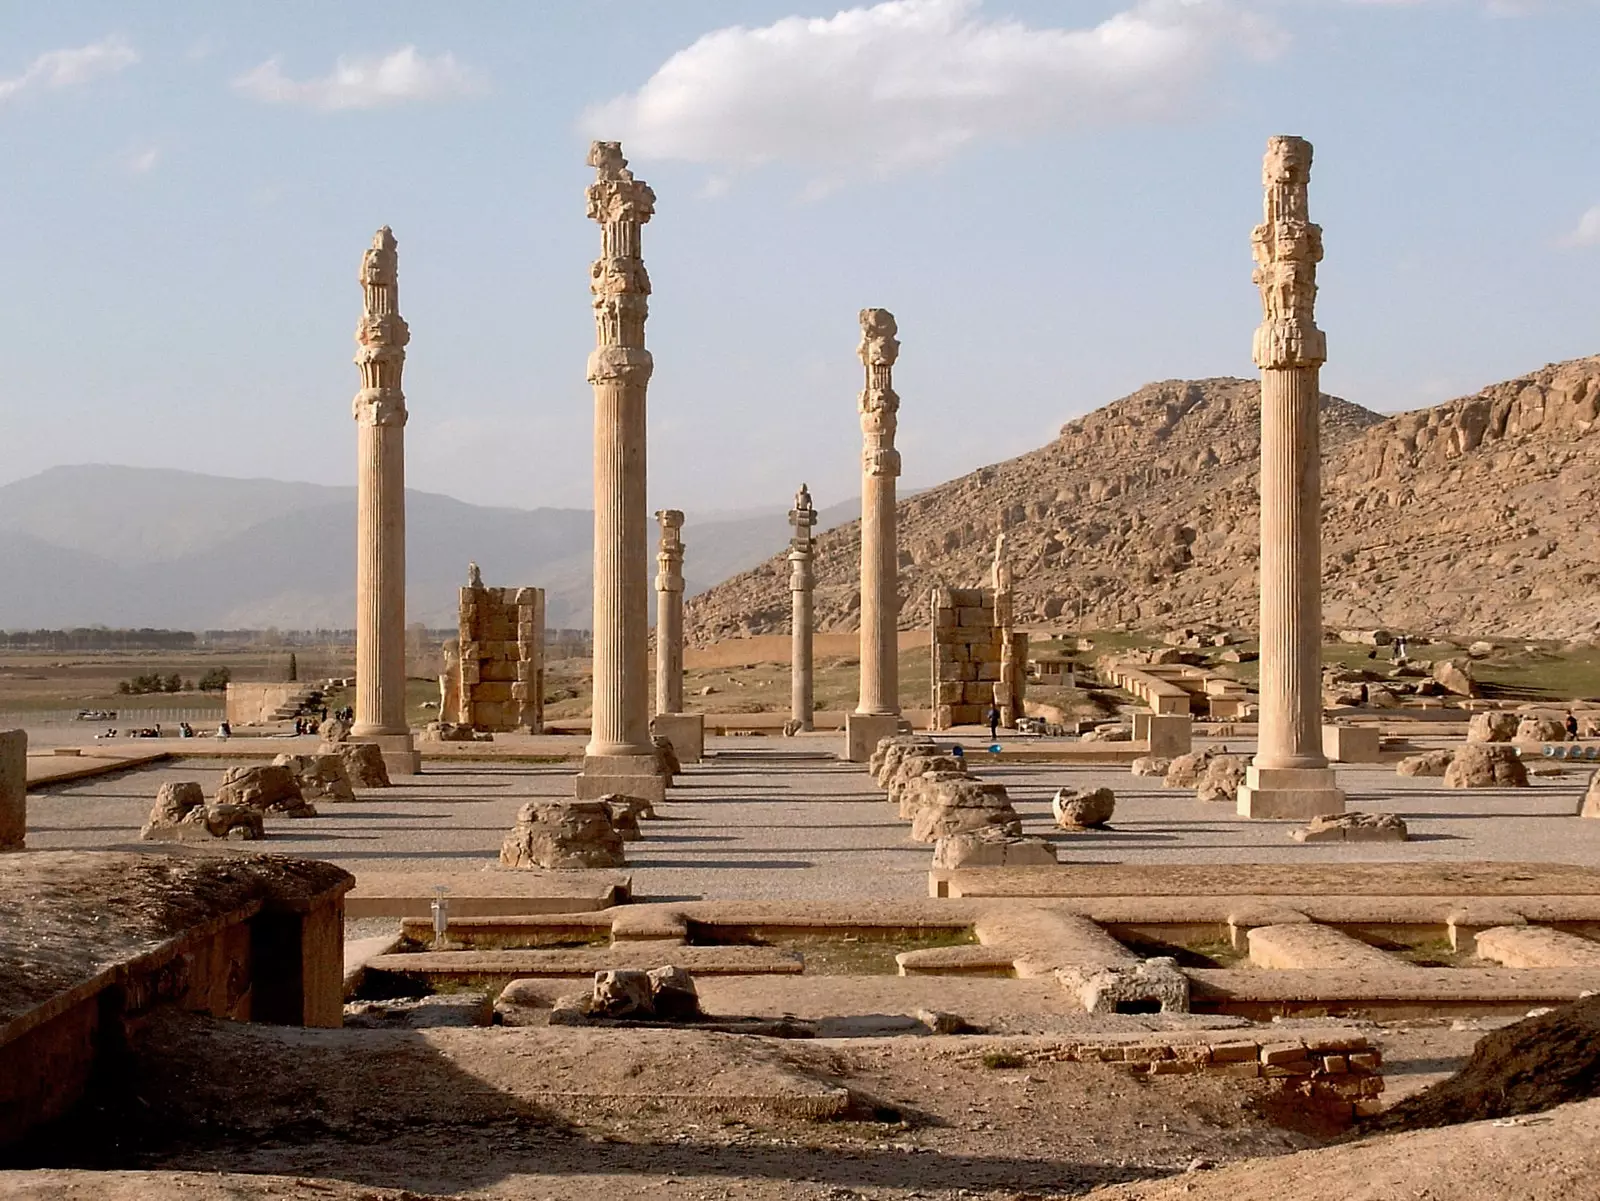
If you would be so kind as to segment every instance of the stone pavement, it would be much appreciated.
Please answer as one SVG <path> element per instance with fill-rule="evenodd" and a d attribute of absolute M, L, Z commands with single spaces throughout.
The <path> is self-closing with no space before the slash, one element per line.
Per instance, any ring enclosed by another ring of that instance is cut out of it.
<path fill-rule="evenodd" d="M 1400 813 L 1411 827 L 1414 842 L 1296 844 L 1287 836 L 1292 823 L 1242 821 L 1228 804 L 1198 802 L 1190 790 L 1169 790 L 1117 767 L 989 766 L 974 757 L 973 771 L 1007 786 L 1029 833 L 1052 838 L 1064 863 L 1269 863 L 1474 860 L 1569 862 L 1600 868 L 1600 823 L 1573 817 L 1588 773 L 1536 780 L 1530 789 L 1444 790 L 1436 779 L 1403 779 L 1386 765 L 1337 768 L 1351 808 Z M 739 757 L 689 768 L 639 842 L 627 846 L 636 897 L 773 899 L 925 897 L 932 848 L 909 841 L 908 828 L 859 767 L 816 759 L 781 760 L 791 742 L 719 738 L 711 747 Z M 353 871 L 450 872 L 495 869 L 501 840 L 528 798 L 572 796 L 574 770 L 565 764 L 439 764 L 391 789 L 366 791 L 356 804 L 324 805 L 317 819 L 268 818 L 269 839 L 250 848 L 330 860 Z M 43 789 L 29 794 L 30 848 L 108 847 L 134 841 L 161 782 L 193 779 L 213 795 L 227 763 L 196 758 Z M 1062 785 L 1113 788 L 1119 799 L 1111 830 L 1069 835 L 1053 828 L 1049 798 Z"/>

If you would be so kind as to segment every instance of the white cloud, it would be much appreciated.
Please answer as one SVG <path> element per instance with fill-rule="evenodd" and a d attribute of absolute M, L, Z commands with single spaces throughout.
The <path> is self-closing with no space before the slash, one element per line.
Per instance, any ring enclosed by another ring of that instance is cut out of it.
<path fill-rule="evenodd" d="M 1561 244 L 1570 247 L 1587 247 L 1600 246 L 1600 204 L 1591 207 L 1582 214 L 1575 228 L 1561 240 Z"/>
<path fill-rule="evenodd" d="M 321 78 L 294 80 L 285 75 L 275 57 L 236 78 L 232 84 L 239 93 L 262 102 L 297 104 L 328 110 L 378 108 L 414 101 L 436 100 L 472 94 L 482 89 L 482 82 L 477 73 L 461 65 L 450 52 L 428 59 L 411 44 L 382 57 L 339 57 L 331 73 Z"/>
<path fill-rule="evenodd" d="M 155 168 L 161 156 L 160 148 L 153 145 L 131 148 L 121 156 L 121 163 L 125 170 L 132 174 L 147 174 Z"/>
<path fill-rule="evenodd" d="M 138 53 L 120 37 L 113 36 L 87 46 L 50 51 L 40 55 L 31 62 L 20 75 L 0 80 L 0 103 L 31 90 L 61 88 L 85 83 L 97 77 L 115 73 L 139 61 Z"/>
<path fill-rule="evenodd" d="M 587 110 L 581 123 L 592 136 L 622 140 L 631 157 L 680 159 L 732 170 L 788 161 L 825 176 L 812 189 L 834 186 L 843 175 L 879 174 L 944 160 L 969 144 L 1094 124 L 1167 117 L 1184 110 L 1220 59 L 1232 53 L 1266 58 L 1280 51 L 1283 39 L 1272 25 L 1221 0 L 1142 0 L 1088 29 L 1035 28 L 1011 18 L 984 16 L 980 0 L 894 0 L 821 18 L 788 17 L 762 28 L 729 27 L 710 32 L 668 59 L 640 89 Z"/>

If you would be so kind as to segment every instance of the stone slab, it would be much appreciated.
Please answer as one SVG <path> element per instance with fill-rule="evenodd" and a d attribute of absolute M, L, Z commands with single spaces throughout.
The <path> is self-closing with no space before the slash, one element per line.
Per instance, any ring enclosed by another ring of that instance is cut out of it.
<path fill-rule="evenodd" d="M 624 872 L 598 870 L 550 871 L 524 870 L 474 872 L 410 873 L 360 871 L 355 888 L 345 898 L 347 918 L 429 918 L 436 885 L 445 885 L 449 917 L 506 916 L 598 911 L 627 901 L 631 895 L 631 876 Z"/>
<path fill-rule="evenodd" d="M 1504 1005 L 1526 1009 L 1529 1005 L 1570 1002 L 1586 991 L 1600 991 L 1600 969 L 1493 969 L 1419 968 L 1389 972 L 1319 970 L 1277 971 L 1183 968 L 1191 983 L 1191 1003 L 1197 1010 L 1230 1012 L 1229 1004 L 1315 1004 L 1334 1007 L 1347 1003 L 1407 1002 L 1420 1006 L 1454 1007 Z"/>
<path fill-rule="evenodd" d="M 671 743 L 680 764 L 699 763 L 705 756 L 705 715 L 696 713 L 655 714 L 651 719 L 650 728 L 653 737 L 664 737 Z"/>
<path fill-rule="evenodd" d="M 1065 864 L 1055 867 L 993 867 L 942 869 L 929 874 L 943 882 L 946 891 L 932 895 L 974 898 L 1248 897 L 1278 898 L 1295 909 L 1304 908 L 1296 898 L 1312 897 L 1385 898 L 1440 898 L 1488 896 L 1541 898 L 1600 897 L 1600 870 L 1563 863 L 1394 862 L 1386 863 L 1244 864 Z"/>
<path fill-rule="evenodd" d="M 1514 925 L 1487 929 L 1476 934 L 1475 951 L 1478 958 L 1497 963 L 1508 968 L 1573 968 L 1600 969 L 1600 943 L 1563 931 L 1542 926 Z"/>
<path fill-rule="evenodd" d="M 1405 961 L 1331 927 L 1316 923 L 1302 922 L 1251 928 L 1246 935 L 1250 961 L 1260 968 L 1281 970 L 1392 971 L 1414 971 L 1419 969 Z"/>
<path fill-rule="evenodd" d="M 170 751 L 139 751 L 132 749 L 104 749 L 96 748 L 79 748 L 80 755 L 67 757 L 56 754 L 29 756 L 26 763 L 26 782 L 29 790 L 91 778 L 159 763 L 173 757 Z M 272 756 L 284 749 L 280 746 L 271 751 Z"/>
<path fill-rule="evenodd" d="M 900 716 L 850 713 L 846 718 L 847 761 L 866 764 L 881 739 L 893 736 L 900 732 L 903 720 Z"/>

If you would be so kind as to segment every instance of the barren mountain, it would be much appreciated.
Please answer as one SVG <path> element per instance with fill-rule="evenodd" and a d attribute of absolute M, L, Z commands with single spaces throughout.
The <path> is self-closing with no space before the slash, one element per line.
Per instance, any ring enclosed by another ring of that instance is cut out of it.
<path fill-rule="evenodd" d="M 1388 418 L 1334 397 L 1322 397 L 1325 620 L 1330 626 L 1383 625 L 1419 632 L 1477 632 L 1529 637 L 1566 637 L 1600 628 L 1600 541 L 1594 519 L 1600 464 L 1600 356 L 1555 365 L 1445 404 Z M 1255 380 L 1225 379 L 1157 382 L 1064 426 L 1052 444 L 920 493 L 900 503 L 902 629 L 926 623 L 928 590 L 937 585 L 970 586 L 986 582 L 997 534 L 1005 532 L 1015 572 L 1018 616 L 1022 624 L 1078 624 L 1093 627 L 1204 622 L 1253 627 L 1257 611 L 1259 390 Z M 685 627 L 696 641 L 788 628 L 787 562 L 777 557 L 689 601 Z M 859 522 L 818 538 L 816 610 L 819 630 L 854 629 L 858 621 Z"/>

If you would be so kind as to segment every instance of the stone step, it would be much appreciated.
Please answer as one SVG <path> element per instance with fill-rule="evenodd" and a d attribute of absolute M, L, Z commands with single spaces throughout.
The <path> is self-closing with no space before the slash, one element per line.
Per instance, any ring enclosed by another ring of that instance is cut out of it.
<path fill-rule="evenodd" d="M 540 871 L 495 871 L 426 873 L 360 872 L 355 889 L 345 899 L 347 919 L 380 917 L 429 918 L 437 884 L 445 887 L 449 919 L 474 916 L 547 914 L 599 910 L 630 901 L 632 879 L 628 873 L 606 870 Z"/>
<path fill-rule="evenodd" d="M 1476 954 L 1478 958 L 1497 963 L 1509 968 L 1577 968 L 1600 969 L 1600 943 L 1563 931 L 1547 927 L 1518 925 L 1497 927 L 1481 931 L 1476 937 Z"/>
<path fill-rule="evenodd" d="M 959 945 L 915 950 L 896 954 L 896 961 L 901 976 L 970 974 L 1015 976 L 1014 955 L 1008 948 L 977 945 Z"/>
<path fill-rule="evenodd" d="M 1195 1012 L 1233 1014 L 1260 1020 L 1297 1013 L 1388 1020 L 1460 1015 L 1523 1014 L 1529 1007 L 1568 1003 L 1586 991 L 1600 991 L 1600 969 L 1484 969 L 1416 968 L 1388 972 L 1319 970 L 1278 971 L 1184 968 L 1191 986 L 1190 1003 Z"/>
<path fill-rule="evenodd" d="M 1255 927 L 1247 932 L 1250 961 L 1260 968 L 1282 970 L 1368 971 L 1379 972 L 1419 970 L 1415 965 L 1325 925 L 1308 922 Z"/>
<path fill-rule="evenodd" d="M 383 955 L 368 961 L 367 972 L 386 972 L 424 978 L 431 982 L 501 984 L 517 978 L 591 979 L 596 972 L 611 970 L 648 970 L 672 963 L 694 974 L 800 974 L 805 966 L 801 955 L 768 947 L 662 946 L 645 943 L 623 943 L 608 947 L 482 951 L 449 951 Z"/>

